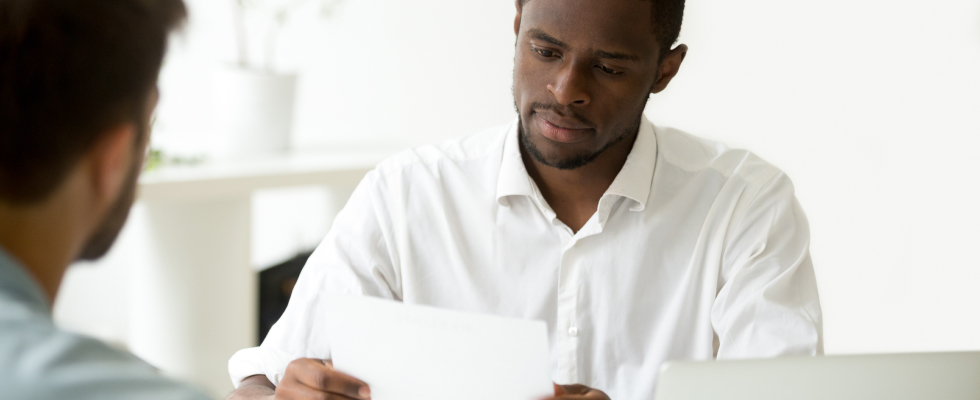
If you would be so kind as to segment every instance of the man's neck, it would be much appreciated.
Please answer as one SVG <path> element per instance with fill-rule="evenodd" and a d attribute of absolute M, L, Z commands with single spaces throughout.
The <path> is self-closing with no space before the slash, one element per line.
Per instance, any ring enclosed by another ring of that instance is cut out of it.
<path fill-rule="evenodd" d="M 559 219 L 575 232 L 582 228 L 597 210 L 599 201 L 623 167 L 635 141 L 637 133 L 633 133 L 603 152 L 593 161 L 581 167 L 569 170 L 563 170 L 542 164 L 529 154 L 522 144 L 521 149 L 522 159 L 529 174 L 541 191 L 545 199 L 554 211 Z"/>
<path fill-rule="evenodd" d="M 53 304 L 63 277 L 74 257 L 80 244 L 72 237 L 78 234 L 70 231 L 69 216 L 62 213 L 54 213 L 45 206 L 13 206 L 0 202 L 0 244 L 7 253 L 18 261 L 27 272 L 36 279 L 51 304 Z"/>

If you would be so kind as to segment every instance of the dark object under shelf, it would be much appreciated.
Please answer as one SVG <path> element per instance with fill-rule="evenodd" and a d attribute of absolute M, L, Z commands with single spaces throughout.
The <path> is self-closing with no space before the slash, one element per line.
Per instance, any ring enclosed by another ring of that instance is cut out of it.
<path fill-rule="evenodd" d="M 294 286 L 303 268 L 312 252 L 302 253 L 289 260 L 261 271 L 259 275 L 259 344 L 263 341 L 272 325 L 280 318 L 287 306 Z"/>

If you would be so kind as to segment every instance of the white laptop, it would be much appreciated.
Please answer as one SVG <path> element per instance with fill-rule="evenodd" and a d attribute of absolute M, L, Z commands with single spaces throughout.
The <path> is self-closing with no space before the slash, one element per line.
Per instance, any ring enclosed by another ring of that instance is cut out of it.
<path fill-rule="evenodd" d="M 980 352 L 961 352 L 957 353 L 937 353 L 796 357 L 756 360 L 688 362 L 668 362 L 661 369 L 655 400 L 831 400 L 870 400 L 877 399 L 900 400 L 980 400 Z"/>

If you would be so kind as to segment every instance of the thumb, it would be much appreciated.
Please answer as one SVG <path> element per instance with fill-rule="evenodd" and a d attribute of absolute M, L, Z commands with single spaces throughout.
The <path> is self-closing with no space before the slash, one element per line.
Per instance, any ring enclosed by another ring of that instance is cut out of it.
<path fill-rule="evenodd" d="M 557 384 L 553 383 L 554 388 L 554 392 L 556 397 L 561 396 L 567 394 L 566 390 L 561 386 Z"/>

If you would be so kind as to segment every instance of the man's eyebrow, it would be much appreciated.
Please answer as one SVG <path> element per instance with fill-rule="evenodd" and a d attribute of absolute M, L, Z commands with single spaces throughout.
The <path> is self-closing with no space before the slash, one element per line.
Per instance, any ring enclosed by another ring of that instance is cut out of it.
<path fill-rule="evenodd" d="M 625 53 L 619 52 L 609 52 L 600 50 L 595 52 L 596 57 L 606 59 L 611 59 L 631 61 L 640 61 L 640 57 L 636 55 L 632 54 Z"/>
<path fill-rule="evenodd" d="M 595 51 L 596 57 L 606 59 L 612 59 L 630 61 L 636 62 L 642 60 L 638 55 L 621 52 L 611 52 L 598 50 L 600 51 Z M 568 47 L 564 42 L 546 33 L 542 30 L 538 28 L 532 28 L 525 32 L 533 38 L 544 41 L 560 47 Z"/>
<path fill-rule="evenodd" d="M 549 35 L 542 30 L 537 28 L 530 28 L 526 33 L 530 35 L 532 38 L 544 41 L 560 47 L 568 47 L 565 43 Z"/>

